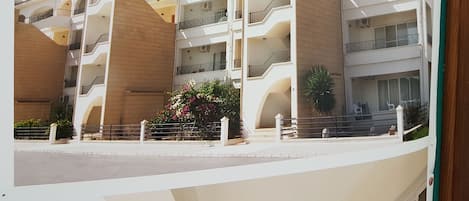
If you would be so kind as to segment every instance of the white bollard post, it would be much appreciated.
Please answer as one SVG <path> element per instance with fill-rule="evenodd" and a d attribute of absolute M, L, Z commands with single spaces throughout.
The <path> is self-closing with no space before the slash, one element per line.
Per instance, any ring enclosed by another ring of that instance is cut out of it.
<path fill-rule="evenodd" d="M 221 145 L 223 146 L 227 146 L 228 144 L 229 138 L 228 140 L 229 130 L 229 118 L 225 117 L 224 117 L 220 120 L 221 122 L 221 131 L 220 135 Z"/>
<path fill-rule="evenodd" d="M 401 141 L 404 141 L 404 116 L 403 112 L 404 110 L 402 106 L 400 105 L 396 108 L 397 118 L 397 132 L 399 137 Z"/>
<path fill-rule="evenodd" d="M 52 123 L 50 126 L 49 136 L 49 140 L 50 144 L 54 144 L 56 140 L 57 129 L 57 125 L 56 123 Z"/>
<path fill-rule="evenodd" d="M 148 122 L 147 120 L 143 120 L 142 122 L 141 120 L 140 135 L 140 144 L 144 144 L 145 137 L 146 125 Z"/>
<path fill-rule="evenodd" d="M 277 114 L 275 117 L 276 132 L 275 141 L 277 143 L 281 143 L 282 137 L 282 130 L 283 118 L 284 118 L 282 114 Z"/>

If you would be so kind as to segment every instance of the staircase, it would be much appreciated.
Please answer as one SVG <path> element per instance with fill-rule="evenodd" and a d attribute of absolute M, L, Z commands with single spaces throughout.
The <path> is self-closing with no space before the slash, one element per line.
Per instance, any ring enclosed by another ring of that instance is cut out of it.
<path fill-rule="evenodd" d="M 256 129 L 254 133 L 249 135 L 248 140 L 251 143 L 271 143 L 275 142 L 275 128 L 264 128 L 262 129 Z"/>

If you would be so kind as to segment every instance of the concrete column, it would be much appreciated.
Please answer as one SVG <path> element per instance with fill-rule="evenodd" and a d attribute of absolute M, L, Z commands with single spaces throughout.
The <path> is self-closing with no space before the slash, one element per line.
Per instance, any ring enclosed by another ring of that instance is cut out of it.
<path fill-rule="evenodd" d="M 221 144 L 222 146 L 226 146 L 228 145 L 229 125 L 229 118 L 225 117 L 224 117 L 220 120 L 221 122 L 221 131 L 220 136 Z"/>
<path fill-rule="evenodd" d="M 276 133 L 275 141 L 276 143 L 280 143 L 282 139 L 282 134 L 283 118 L 284 118 L 282 114 L 277 114 L 275 117 L 276 131 L 275 135 Z"/>
<path fill-rule="evenodd" d="M 49 141 L 52 145 L 56 140 L 57 128 L 57 124 L 55 123 L 52 123 L 50 126 Z"/>
<path fill-rule="evenodd" d="M 147 120 L 143 120 L 142 122 L 141 120 L 140 126 L 141 124 L 140 131 L 140 144 L 143 144 L 145 139 L 145 136 L 146 126 L 148 122 Z"/>
<path fill-rule="evenodd" d="M 404 110 L 402 106 L 400 105 L 396 108 L 397 118 L 397 132 L 400 140 L 403 141 L 404 131 L 404 113 L 403 115 Z"/>

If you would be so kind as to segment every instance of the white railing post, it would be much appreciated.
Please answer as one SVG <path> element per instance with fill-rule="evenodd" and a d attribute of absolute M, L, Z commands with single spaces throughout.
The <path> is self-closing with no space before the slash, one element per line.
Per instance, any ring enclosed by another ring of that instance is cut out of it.
<path fill-rule="evenodd" d="M 229 125 L 229 118 L 225 117 L 224 117 L 220 120 L 221 122 L 221 131 L 220 135 L 221 145 L 223 146 L 227 146 L 228 144 Z"/>
<path fill-rule="evenodd" d="M 146 126 L 148 122 L 147 120 L 143 120 L 142 122 L 141 120 L 140 127 L 140 140 L 139 138 L 140 144 L 143 144 L 145 139 L 145 136 Z"/>
<path fill-rule="evenodd" d="M 275 141 L 276 143 L 280 143 L 282 139 L 282 130 L 283 118 L 284 118 L 282 114 L 277 114 L 275 117 L 276 133 L 275 137 Z"/>
<path fill-rule="evenodd" d="M 397 132 L 399 137 L 401 141 L 405 141 L 403 140 L 404 134 L 404 116 L 403 112 L 404 110 L 402 106 L 400 105 L 396 108 L 397 118 Z"/>
<path fill-rule="evenodd" d="M 50 126 L 49 137 L 49 141 L 51 144 L 55 143 L 57 130 L 57 125 L 56 123 L 52 123 Z"/>

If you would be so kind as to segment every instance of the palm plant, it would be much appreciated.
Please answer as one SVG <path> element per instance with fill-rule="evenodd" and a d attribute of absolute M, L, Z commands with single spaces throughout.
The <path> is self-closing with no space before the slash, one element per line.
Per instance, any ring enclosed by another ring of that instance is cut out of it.
<path fill-rule="evenodd" d="M 310 72 L 306 75 L 305 84 L 305 90 L 304 94 L 306 97 L 313 105 L 316 110 L 321 113 L 328 113 L 334 108 L 336 103 L 335 96 L 333 92 L 334 82 L 330 74 L 327 70 L 323 65 L 314 65 Z"/>

